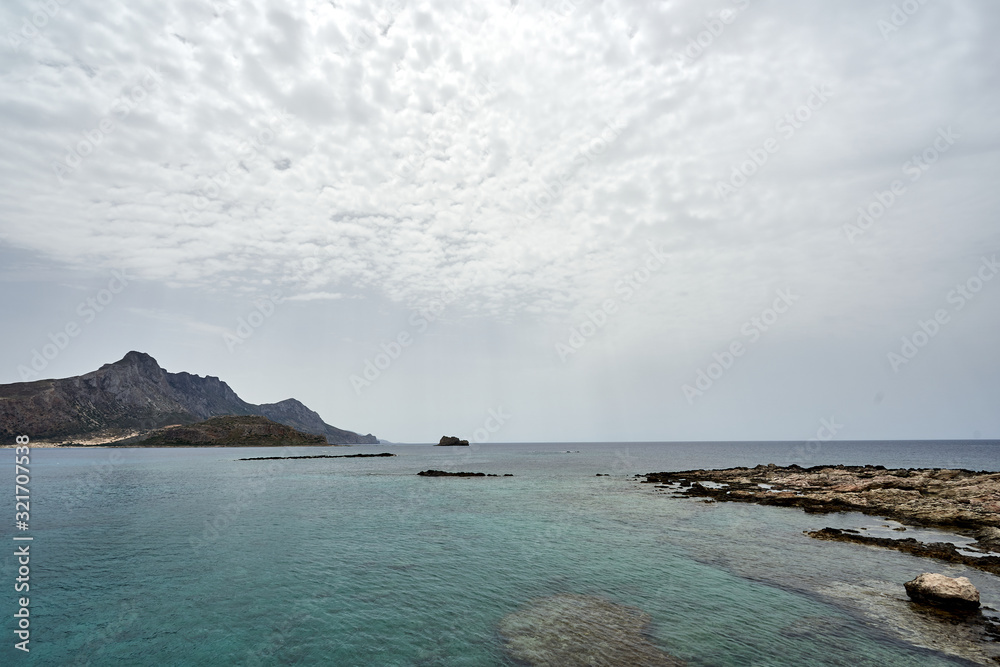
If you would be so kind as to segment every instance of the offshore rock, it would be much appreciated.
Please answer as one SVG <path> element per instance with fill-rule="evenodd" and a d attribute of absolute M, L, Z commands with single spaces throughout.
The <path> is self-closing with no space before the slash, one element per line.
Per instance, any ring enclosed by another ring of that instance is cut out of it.
<path fill-rule="evenodd" d="M 468 440 L 462 440 L 457 437 L 453 436 L 442 436 L 437 446 L 469 446 L 470 444 Z"/>
<path fill-rule="evenodd" d="M 952 578 L 941 574 L 931 573 L 924 573 L 904 584 L 907 594 L 913 601 L 953 611 L 973 612 L 980 608 L 980 593 L 967 577 Z"/>
<path fill-rule="evenodd" d="M 418 476 L 433 477 L 498 477 L 501 475 L 495 474 L 488 474 L 480 472 L 449 472 L 431 469 L 417 473 Z M 514 476 L 511 474 L 504 474 L 503 477 L 509 477 Z"/>
<path fill-rule="evenodd" d="M 566 594 L 532 600 L 527 606 L 503 618 L 498 626 L 505 643 L 505 650 L 512 659 L 536 667 L 682 667 L 686 663 L 660 650 L 647 637 L 646 630 L 651 620 L 650 616 L 641 610 L 596 597 Z"/>

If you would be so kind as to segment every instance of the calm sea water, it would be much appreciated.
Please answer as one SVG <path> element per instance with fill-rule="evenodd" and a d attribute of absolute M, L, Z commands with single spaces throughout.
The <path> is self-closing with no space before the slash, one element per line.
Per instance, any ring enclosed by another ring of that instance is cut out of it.
<path fill-rule="evenodd" d="M 278 455 L 273 449 L 32 449 L 31 654 L 13 649 L 14 563 L 10 528 L 3 531 L 0 609 L 6 621 L 0 661 L 3 665 L 407 665 L 474 666 L 507 665 L 496 623 L 533 598 L 561 593 L 594 595 L 643 609 L 652 616 L 652 641 L 694 666 L 873 665 L 952 665 L 969 663 L 914 644 L 929 643 L 891 628 L 893 604 L 904 605 L 901 583 L 926 570 L 968 575 L 982 591 L 984 602 L 1000 608 L 1000 590 L 995 577 L 898 553 L 808 539 L 801 531 L 825 526 L 876 525 L 879 519 L 857 515 L 808 515 L 797 510 L 671 499 L 631 479 L 635 473 L 775 462 L 881 464 L 889 466 L 1000 469 L 1000 442 L 829 443 L 812 452 L 790 443 L 714 443 L 494 444 L 466 449 L 405 445 L 297 449 L 289 454 L 395 452 L 396 458 L 236 461 L 239 457 Z M 514 478 L 436 479 L 415 476 L 426 468 L 514 474 Z M 13 477 L 13 450 L 2 450 L 0 460 Z"/>

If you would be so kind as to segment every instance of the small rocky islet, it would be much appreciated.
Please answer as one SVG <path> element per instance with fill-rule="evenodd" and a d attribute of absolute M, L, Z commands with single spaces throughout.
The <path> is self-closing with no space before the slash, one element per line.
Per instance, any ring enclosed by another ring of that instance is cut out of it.
<path fill-rule="evenodd" d="M 436 446 L 470 446 L 470 442 L 467 440 L 461 439 L 455 436 L 442 436 Z"/>
<path fill-rule="evenodd" d="M 432 469 L 418 472 L 416 475 L 426 477 L 501 477 L 512 477 L 513 475 L 509 473 L 501 475 L 497 474 L 489 474 L 481 472 L 449 472 Z"/>

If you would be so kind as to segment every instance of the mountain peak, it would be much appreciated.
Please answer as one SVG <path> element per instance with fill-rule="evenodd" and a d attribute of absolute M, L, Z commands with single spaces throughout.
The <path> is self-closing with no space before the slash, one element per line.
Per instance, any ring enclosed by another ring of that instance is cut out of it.
<path fill-rule="evenodd" d="M 152 363 L 158 365 L 155 359 L 146 353 L 132 350 L 128 352 L 118 363 L 145 364 Z"/>
<path fill-rule="evenodd" d="M 102 370 L 113 368 L 135 368 L 139 373 L 148 377 L 155 378 L 159 377 L 164 371 L 153 357 L 146 353 L 132 350 L 128 352 L 121 360 L 110 364 L 105 364 L 99 369 Z"/>
<path fill-rule="evenodd" d="M 216 416 L 238 416 L 257 415 L 308 433 L 323 436 L 332 444 L 377 443 L 377 439 L 370 435 L 364 436 L 326 424 L 319 415 L 294 398 L 275 404 L 254 405 L 245 402 L 222 380 L 213 376 L 202 377 L 184 372 L 171 373 L 160 367 L 150 354 L 133 350 L 117 361 L 85 375 L 39 383 L 0 385 L 0 435 L 29 432 L 36 437 L 75 437 L 108 429 L 154 429 L 169 425 L 198 422 Z"/>

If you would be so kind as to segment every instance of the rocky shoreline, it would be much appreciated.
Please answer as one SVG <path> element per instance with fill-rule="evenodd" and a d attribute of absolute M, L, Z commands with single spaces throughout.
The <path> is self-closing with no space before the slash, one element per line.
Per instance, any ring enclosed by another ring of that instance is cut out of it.
<path fill-rule="evenodd" d="M 910 538 L 897 539 L 873 537 L 860 534 L 854 531 L 826 527 L 820 530 L 805 532 L 810 537 L 823 540 L 847 542 L 893 549 L 921 557 L 932 558 L 943 561 L 961 564 L 1000 576 L 1000 556 L 973 556 L 961 553 L 954 544 L 944 542 L 926 543 Z"/>
<path fill-rule="evenodd" d="M 897 539 L 863 534 L 859 530 L 828 528 L 803 532 L 811 538 L 891 549 L 946 563 L 954 563 L 1000 576 L 1000 473 L 949 469 L 888 469 L 882 466 L 855 466 L 833 465 L 805 468 L 795 465 L 782 467 L 772 464 L 716 470 L 693 470 L 635 475 L 639 482 L 651 484 L 677 498 L 700 498 L 708 502 L 737 502 L 798 508 L 816 514 L 852 512 L 889 519 L 912 527 L 921 535 L 934 535 L 938 528 L 954 535 L 960 546 L 944 541 L 923 542 L 911 537 Z M 844 583 L 829 588 L 825 594 L 850 600 L 852 610 L 860 604 L 870 618 L 905 641 L 984 665 L 1000 663 L 1000 628 L 995 609 L 986 606 L 966 611 L 943 610 L 923 599 L 915 587 L 921 578 L 948 578 L 935 573 L 923 573 L 913 581 Z M 906 525 L 885 528 L 904 532 Z M 904 587 L 909 598 L 899 599 Z M 961 577 L 954 582 L 969 583 Z"/>
<path fill-rule="evenodd" d="M 643 482 L 674 490 L 683 496 L 709 498 L 722 502 L 742 502 L 801 508 L 805 511 L 818 513 L 857 512 L 896 520 L 906 524 L 947 529 L 975 536 L 977 547 L 983 551 L 1000 551 L 1000 473 L 952 469 L 887 469 L 883 466 L 819 466 L 805 468 L 795 465 L 784 467 L 771 464 L 718 470 L 694 470 L 645 474 Z"/>

